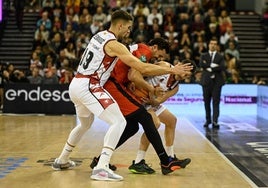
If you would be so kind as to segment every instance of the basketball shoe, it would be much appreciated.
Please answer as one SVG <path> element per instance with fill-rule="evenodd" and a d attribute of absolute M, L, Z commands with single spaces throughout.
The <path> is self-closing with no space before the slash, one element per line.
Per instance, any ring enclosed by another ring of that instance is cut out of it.
<path fill-rule="evenodd" d="M 181 160 L 177 158 L 176 159 L 176 155 L 174 158 L 170 157 L 170 161 L 168 165 L 161 164 L 161 166 L 162 174 L 165 175 L 181 168 L 185 168 L 191 161 L 191 159 L 189 158 L 183 159 Z"/>
<path fill-rule="evenodd" d="M 57 157 L 52 165 L 52 169 L 57 170 L 65 170 L 74 168 L 76 166 L 75 162 L 70 160 L 66 163 L 63 164 L 59 163 L 59 159 Z"/>
<path fill-rule="evenodd" d="M 134 173 L 135 174 L 151 174 L 155 173 L 155 170 L 149 167 L 148 164 L 146 164 L 144 159 L 139 162 L 140 163 L 135 164 L 135 160 L 133 160 L 132 165 L 128 168 L 130 172 Z"/>
<path fill-rule="evenodd" d="M 102 181 L 119 181 L 123 180 L 123 177 L 113 172 L 111 169 L 107 168 L 102 168 L 96 169 L 98 168 L 94 167 L 92 172 L 91 179 Z"/>

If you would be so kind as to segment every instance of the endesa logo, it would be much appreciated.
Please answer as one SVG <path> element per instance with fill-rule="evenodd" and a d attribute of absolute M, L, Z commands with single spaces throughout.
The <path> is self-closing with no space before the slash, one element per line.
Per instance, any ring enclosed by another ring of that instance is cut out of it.
<path fill-rule="evenodd" d="M 70 101 L 68 90 L 55 90 L 51 91 L 47 89 L 41 89 L 41 87 L 39 86 L 35 89 L 27 89 L 29 90 L 21 89 L 15 89 L 17 90 L 10 88 L 5 91 L 5 96 L 7 100 L 12 101 L 13 101 L 19 98 L 25 101 L 33 101 L 31 102 L 40 101 L 52 101 L 57 102 L 61 101 L 68 102 Z"/>

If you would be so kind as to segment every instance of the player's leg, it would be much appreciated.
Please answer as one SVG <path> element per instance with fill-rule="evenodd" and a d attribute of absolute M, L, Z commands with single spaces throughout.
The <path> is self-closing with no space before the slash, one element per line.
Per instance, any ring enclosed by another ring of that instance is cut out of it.
<path fill-rule="evenodd" d="M 165 139 L 166 150 L 169 156 L 174 157 L 175 157 L 174 152 L 174 145 L 173 147 L 175 136 L 175 132 L 177 120 L 177 117 L 173 114 L 167 109 L 166 109 L 161 113 L 160 113 L 158 117 L 159 117 L 160 121 L 165 125 L 165 129 L 164 133 Z"/>
<path fill-rule="evenodd" d="M 79 99 L 83 98 L 80 96 L 85 92 L 88 99 L 91 97 L 88 91 L 89 90 L 84 91 L 84 89 L 79 85 L 78 80 L 74 79 L 72 83 L 70 84 L 70 88 L 69 93 L 72 101 L 75 105 L 76 112 L 77 116 L 78 117 L 80 122 L 71 132 L 67 140 L 59 157 L 57 158 L 56 159 L 52 165 L 53 170 L 63 170 L 72 168 L 76 165 L 75 164 L 74 162 L 69 160 L 69 157 L 72 152 L 74 148 L 88 129 L 89 129 L 93 122 L 94 118 L 94 116 L 90 111 L 83 103 L 84 102 Z"/>
<path fill-rule="evenodd" d="M 135 160 L 133 160 L 132 164 L 129 168 L 129 169 L 132 173 L 141 174 L 151 174 L 155 172 L 155 170 L 151 168 L 147 163 L 146 165 L 145 158 L 146 152 L 150 144 L 150 143 L 145 134 L 146 133 L 143 133 L 140 139 L 140 143 L 139 148 L 137 152 L 137 155 Z M 150 113 L 157 128 L 160 126 L 160 122 L 153 110 L 148 110 L 149 114 Z"/>
<path fill-rule="evenodd" d="M 109 170 L 109 163 L 114 150 L 115 150 L 117 144 L 124 130 L 126 125 L 126 121 L 119 108 L 116 102 L 108 106 L 98 117 L 102 120 L 108 123 L 110 126 L 108 130 L 105 135 L 104 140 L 103 148 L 101 152 L 100 158 L 99 158 L 97 166 L 93 168 L 91 178 L 97 180 L 114 181 L 118 181 L 123 180 L 123 177 L 119 175 L 114 173 L 110 168 Z M 102 175 L 105 174 L 105 176 Z"/>
<path fill-rule="evenodd" d="M 140 140 L 139 151 L 138 149 L 137 155 L 135 161 L 136 164 L 140 162 L 141 160 L 145 159 L 145 155 L 148 148 L 150 144 L 150 143 L 145 134 L 146 133 L 143 133 Z M 153 119 L 154 125 L 155 123 L 156 128 L 160 128 L 159 127 L 161 123 L 159 119 L 152 109 L 149 109 L 148 111 L 151 115 Z"/>

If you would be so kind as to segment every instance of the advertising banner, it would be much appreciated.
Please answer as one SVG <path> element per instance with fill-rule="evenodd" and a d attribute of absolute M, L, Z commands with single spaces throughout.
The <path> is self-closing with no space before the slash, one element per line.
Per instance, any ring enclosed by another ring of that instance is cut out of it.
<path fill-rule="evenodd" d="M 5 93 L 4 98 L 3 113 L 30 113 L 53 114 L 75 114 L 74 104 L 70 101 L 68 90 L 68 85 L 61 84 L 51 85 L 45 85 L 23 84 L 9 84 L 4 87 Z"/>
<path fill-rule="evenodd" d="M 227 84 L 222 87 L 220 110 L 220 114 L 239 114 L 241 113 L 246 114 L 257 114 L 257 85 L 251 84 Z M 178 112 L 178 114 L 204 114 L 204 105 L 201 85 L 195 84 L 180 84 L 179 88 L 179 92 L 175 95 L 167 100 L 164 104 L 170 109 L 172 109 L 172 112 Z"/>

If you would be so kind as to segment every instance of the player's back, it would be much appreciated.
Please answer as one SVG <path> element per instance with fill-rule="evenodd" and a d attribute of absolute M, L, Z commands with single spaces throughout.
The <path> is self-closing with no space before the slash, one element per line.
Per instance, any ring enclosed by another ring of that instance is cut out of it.
<path fill-rule="evenodd" d="M 116 57 L 111 57 L 107 55 L 104 49 L 104 47 L 107 43 L 108 42 L 112 40 L 116 40 L 116 38 L 114 34 L 108 31 L 101 31 L 92 37 L 88 45 L 83 54 L 78 66 L 77 72 L 84 75 L 91 75 L 102 83 L 101 85 L 106 82 L 110 75 L 110 74 L 114 67 L 115 63 L 116 62 L 118 58 Z"/>
<path fill-rule="evenodd" d="M 142 43 L 140 43 L 138 44 L 130 45 L 129 48 L 130 52 L 136 57 L 140 59 L 141 61 L 145 63 L 149 61 L 150 60 L 152 56 L 152 52 L 149 46 L 146 45 Z M 119 83 L 124 84 L 128 82 L 129 82 L 128 77 L 128 72 L 130 67 L 125 64 L 119 59 L 115 66 L 113 71 L 112 72 L 111 77 L 112 77 Z"/>

